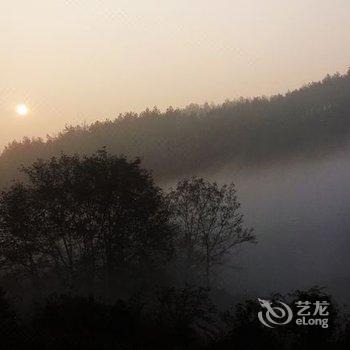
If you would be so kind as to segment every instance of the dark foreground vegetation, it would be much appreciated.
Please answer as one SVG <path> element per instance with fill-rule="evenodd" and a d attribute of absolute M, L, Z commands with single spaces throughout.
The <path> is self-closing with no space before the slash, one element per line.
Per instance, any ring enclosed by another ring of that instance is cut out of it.
<path fill-rule="evenodd" d="M 232 306 L 234 300 L 222 303 L 224 293 L 220 288 L 220 270 L 234 249 L 242 244 L 255 242 L 254 231 L 245 227 L 234 185 L 220 186 L 200 178 L 183 179 L 165 195 L 154 183 L 151 174 L 140 167 L 140 160 L 130 161 L 123 157 L 110 156 L 105 149 L 84 157 L 63 155 L 45 161 L 39 160 L 22 170 L 26 177 L 25 182 L 15 182 L 0 193 L 0 266 L 1 270 L 0 315 L 0 349 L 256 349 L 303 349 L 318 348 L 347 349 L 350 341 L 348 333 L 350 325 L 346 315 L 340 311 L 328 295 L 315 288 L 305 292 L 298 291 L 286 296 L 276 295 L 271 297 L 287 301 L 292 305 L 294 300 L 325 300 L 331 302 L 329 328 L 311 327 L 301 328 L 292 323 L 272 330 L 259 323 L 257 316 L 260 306 L 255 298 Z"/>
<path fill-rule="evenodd" d="M 257 315 L 261 309 L 256 299 L 250 299 L 223 310 L 219 310 L 210 298 L 210 293 L 207 289 L 191 287 L 182 288 L 164 287 L 146 298 L 144 293 L 138 293 L 128 299 L 117 299 L 111 303 L 107 303 L 93 297 L 79 296 L 70 294 L 52 295 L 42 302 L 33 302 L 27 308 L 26 312 L 16 313 L 9 300 L 14 298 L 6 298 L 2 291 L 0 295 L 0 335 L 1 349 L 159 349 L 233 349 L 244 350 L 267 349 L 299 349 L 303 350 L 316 349 L 349 349 L 350 341 L 350 321 L 348 316 L 339 310 L 333 300 L 317 288 L 306 291 L 296 291 L 286 296 L 271 296 L 290 303 L 301 300 L 324 300 L 331 301 L 329 328 L 317 326 L 302 327 L 293 323 L 275 328 L 267 328 L 259 322 Z"/>
<path fill-rule="evenodd" d="M 23 164 L 28 166 L 38 158 L 48 159 L 52 156 L 58 156 L 61 151 L 70 154 L 89 154 L 106 145 L 113 154 L 124 154 L 130 159 L 142 155 L 144 167 L 153 170 L 156 178 L 164 181 L 213 169 L 229 164 L 237 167 L 267 165 L 272 162 L 287 161 L 291 159 L 306 159 L 325 156 L 337 149 L 342 149 L 349 139 L 350 129 L 350 71 L 344 75 L 327 76 L 323 81 L 309 84 L 299 89 L 283 95 L 276 95 L 269 98 L 261 97 L 228 101 L 220 105 L 191 105 L 183 109 L 168 108 L 165 112 L 160 112 L 157 108 L 139 113 L 126 113 L 113 120 L 97 122 L 87 126 L 67 126 L 63 132 L 47 140 L 26 138 L 20 142 L 13 142 L 6 148 L 0 158 L 0 183 L 6 183 L 18 174 L 18 167 Z"/>

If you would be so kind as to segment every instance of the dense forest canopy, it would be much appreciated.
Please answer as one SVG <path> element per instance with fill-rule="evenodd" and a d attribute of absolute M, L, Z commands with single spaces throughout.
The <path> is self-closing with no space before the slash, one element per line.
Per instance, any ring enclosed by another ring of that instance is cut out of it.
<path fill-rule="evenodd" d="M 0 183 L 5 184 L 17 174 L 20 165 L 28 165 L 38 158 L 48 158 L 63 152 L 68 154 L 81 153 L 91 153 L 105 145 L 113 154 L 123 154 L 129 158 L 142 157 L 144 167 L 153 170 L 157 179 L 167 180 L 230 164 L 235 166 L 268 164 L 275 161 L 312 156 L 322 157 L 334 149 L 342 147 L 347 141 L 350 131 L 350 69 L 346 75 L 336 74 L 325 78 L 320 82 L 311 83 L 297 90 L 281 95 L 227 101 L 219 105 L 190 105 L 183 109 L 168 108 L 164 113 L 156 108 L 139 113 L 130 113 L 120 114 L 115 120 L 98 121 L 90 125 L 66 126 L 65 130 L 53 137 L 49 136 L 46 141 L 39 138 L 25 138 L 20 142 L 14 141 L 4 149 L 0 158 Z"/>

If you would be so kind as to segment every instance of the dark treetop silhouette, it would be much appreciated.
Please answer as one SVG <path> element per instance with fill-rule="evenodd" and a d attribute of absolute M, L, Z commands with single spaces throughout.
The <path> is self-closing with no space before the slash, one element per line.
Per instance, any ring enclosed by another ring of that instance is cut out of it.
<path fill-rule="evenodd" d="M 96 287 L 113 290 L 113 275 L 118 275 L 119 288 L 128 280 L 129 284 L 136 280 L 136 275 L 150 278 L 155 275 L 154 270 L 171 256 L 172 242 L 171 230 L 167 224 L 167 212 L 160 189 L 154 186 L 153 181 L 149 173 L 139 167 L 139 160 L 129 162 L 123 157 L 110 156 L 103 150 L 89 157 L 67 156 L 63 155 L 45 162 L 39 160 L 30 167 L 23 169 L 29 180 L 26 184 L 17 182 L 1 194 L 0 201 L 1 255 L 8 270 L 31 279 L 32 284 L 50 280 L 53 275 L 56 281 L 72 290 L 80 289 L 94 291 Z"/>
<path fill-rule="evenodd" d="M 252 232 L 243 227 L 243 217 L 239 212 L 239 205 L 233 185 L 220 187 L 200 179 L 194 178 L 180 182 L 177 187 L 166 196 L 154 185 L 151 175 L 139 166 L 140 160 L 129 162 L 125 158 L 108 155 L 107 150 L 101 150 L 91 156 L 62 156 L 45 161 L 38 160 L 32 166 L 22 169 L 29 179 L 25 183 L 17 182 L 0 194 L 0 258 L 7 275 L 22 276 L 22 283 L 31 283 L 34 291 L 43 290 L 40 286 L 48 286 L 76 292 L 93 293 L 98 291 L 104 295 L 126 294 L 136 286 L 166 283 L 165 268 L 167 262 L 176 258 L 178 262 L 185 256 L 185 261 L 197 261 L 193 274 L 204 275 L 209 286 L 211 268 L 222 263 L 224 257 L 231 252 L 233 247 L 254 240 Z"/>

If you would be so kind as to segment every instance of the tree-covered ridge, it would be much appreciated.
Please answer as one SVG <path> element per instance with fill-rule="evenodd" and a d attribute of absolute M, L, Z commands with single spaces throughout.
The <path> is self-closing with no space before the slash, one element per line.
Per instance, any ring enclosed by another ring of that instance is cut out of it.
<path fill-rule="evenodd" d="M 68 126 L 56 136 L 44 140 L 26 138 L 19 142 L 15 140 L 5 148 L 0 158 L 0 180 L 4 184 L 17 173 L 17 169 L 21 164 L 28 165 L 39 157 L 46 158 L 61 153 L 88 153 L 105 146 L 113 153 L 125 155 L 130 158 L 141 156 L 145 167 L 153 170 L 157 178 L 166 179 L 205 170 L 230 163 L 238 166 L 250 164 L 265 164 L 269 162 L 309 156 L 322 156 L 347 143 L 350 127 L 350 69 L 347 74 L 328 76 L 320 82 L 311 83 L 294 91 L 269 97 L 243 98 L 218 105 L 190 105 L 183 109 L 168 108 L 164 113 L 156 108 L 139 113 L 130 113 L 120 114 L 115 120 L 98 121 L 90 125 Z"/>

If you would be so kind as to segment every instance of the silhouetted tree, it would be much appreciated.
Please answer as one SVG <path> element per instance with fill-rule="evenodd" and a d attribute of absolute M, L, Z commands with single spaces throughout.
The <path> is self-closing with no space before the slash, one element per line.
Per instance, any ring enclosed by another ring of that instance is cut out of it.
<path fill-rule="evenodd" d="M 216 183 L 211 183 L 201 178 L 182 179 L 177 185 L 176 188 L 171 190 L 168 196 L 169 205 L 173 220 L 178 232 L 177 239 L 177 243 L 179 247 L 178 253 L 186 262 L 186 269 L 201 268 L 204 272 L 207 286 L 210 286 L 211 272 L 213 267 L 220 265 L 224 262 L 224 258 L 231 253 L 233 249 L 245 242 L 255 242 L 255 237 L 252 230 L 244 227 L 243 222 L 243 215 L 239 212 L 240 204 L 238 201 L 235 188 L 233 184 L 220 186 Z"/>
<path fill-rule="evenodd" d="M 162 265 L 170 257 L 172 250 L 172 234 L 168 225 L 168 215 L 161 191 L 153 183 L 151 175 L 139 166 L 140 160 L 129 162 L 123 157 L 110 156 L 104 149 L 95 154 L 83 157 L 62 155 L 58 158 L 54 157 L 47 161 L 39 160 L 29 167 L 22 169 L 28 178 L 28 182 L 15 184 L 1 194 L 0 201 L 0 232 L 1 238 L 0 255 L 10 269 L 19 268 L 36 282 L 39 277 L 54 275 L 62 284 L 71 289 L 82 288 L 93 291 L 96 285 L 110 290 L 117 286 L 120 290 L 127 279 L 130 287 L 134 281 L 146 280 L 157 275 L 156 271 L 162 269 Z"/>

